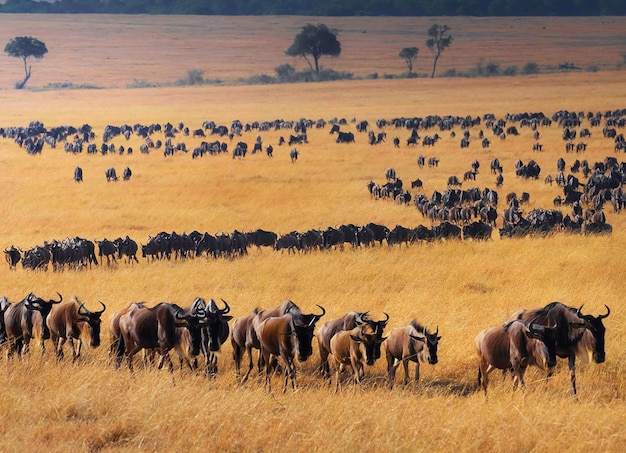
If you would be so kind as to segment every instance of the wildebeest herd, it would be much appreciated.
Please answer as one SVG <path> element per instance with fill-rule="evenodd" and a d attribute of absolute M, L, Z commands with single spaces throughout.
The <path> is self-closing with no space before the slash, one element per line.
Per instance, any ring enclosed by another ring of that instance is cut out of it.
<path fill-rule="evenodd" d="M 116 370 L 124 359 L 132 373 L 135 354 L 144 350 L 144 366 L 149 366 L 158 354 L 158 370 L 166 365 L 173 374 L 175 366 L 169 354 L 173 349 L 177 353 L 181 369 L 200 370 L 210 379 L 218 375 L 218 353 L 230 337 L 237 381 L 244 384 L 255 367 L 253 351 L 258 350 L 256 365 L 259 376 L 265 375 L 264 386 L 270 392 L 272 374 L 284 374 L 283 391 L 297 388 L 297 362 L 307 361 L 313 354 L 313 339 L 317 338 L 319 357 L 318 375 L 331 379 L 331 364 L 335 374 L 335 392 L 342 387 L 342 371 L 349 369 L 356 385 L 365 378 L 365 365 L 372 366 L 384 353 L 387 364 L 387 382 L 390 389 L 394 388 L 396 369 L 403 364 L 405 386 L 410 382 L 409 362 L 415 363 L 415 381 L 420 380 L 420 363 L 436 364 L 438 360 L 439 328 L 432 332 L 415 320 L 388 330 L 389 314 L 378 320 L 373 320 L 368 312 L 351 311 L 342 316 L 318 324 L 327 311 L 318 305 L 320 313 L 305 313 L 290 299 L 276 307 L 258 309 L 232 320 L 231 307 L 222 299 L 223 309 L 214 301 L 197 297 L 185 309 L 176 304 L 163 302 L 151 307 L 142 302 L 134 302 L 109 317 L 110 355 Z M 478 360 L 478 386 L 487 394 L 488 375 L 494 368 L 512 372 L 514 386 L 523 385 L 526 367 L 534 365 L 552 375 L 558 357 L 567 358 L 573 393 L 577 393 L 575 369 L 575 358 L 589 356 L 597 363 L 605 362 L 605 329 L 603 321 L 611 312 L 607 305 L 605 314 L 593 316 L 558 302 L 552 302 L 544 307 L 532 310 L 519 310 L 501 325 L 483 330 L 474 338 Z M 57 359 L 64 359 L 64 344 L 69 342 L 73 362 L 80 358 L 82 341 L 88 339 L 92 348 L 100 346 L 101 324 L 106 305 L 100 301 L 101 310 L 91 311 L 76 297 L 64 303 L 61 295 L 56 299 L 42 299 L 31 292 L 19 302 L 9 302 L 6 297 L 0 298 L 0 346 L 6 346 L 8 358 L 17 353 L 21 357 L 28 354 L 31 341 L 37 341 L 44 354 L 46 340 L 51 340 Z M 242 376 L 241 364 L 245 354 L 248 358 L 248 368 Z M 199 357 L 205 363 L 200 368 Z"/>

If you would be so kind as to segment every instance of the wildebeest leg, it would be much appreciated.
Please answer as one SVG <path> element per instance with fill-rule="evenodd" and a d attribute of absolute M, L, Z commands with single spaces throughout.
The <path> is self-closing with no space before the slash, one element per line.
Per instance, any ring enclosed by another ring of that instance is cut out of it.
<path fill-rule="evenodd" d="M 52 339 L 55 346 L 56 354 L 58 360 L 62 360 L 64 357 L 63 347 L 66 340 L 65 338 L 59 337 L 55 339 L 54 336 Z"/>
<path fill-rule="evenodd" d="M 420 378 L 420 365 L 419 360 L 416 360 L 415 371 L 415 381 L 418 382 Z"/>
<path fill-rule="evenodd" d="M 394 360 L 396 359 L 392 357 L 391 354 L 387 353 L 387 359 L 388 383 L 389 389 L 392 390 L 394 385 L 396 371 L 399 364 L 399 363 Z"/>
<path fill-rule="evenodd" d="M 572 355 L 568 357 L 568 367 L 570 371 L 570 377 L 574 396 L 578 395 L 577 394 L 576 382 L 575 367 L 575 355 Z"/>
<path fill-rule="evenodd" d="M 321 360 L 319 369 L 322 374 L 325 378 L 330 378 L 330 367 L 328 361 L 329 352 L 322 346 L 320 341 L 319 350 Z"/>

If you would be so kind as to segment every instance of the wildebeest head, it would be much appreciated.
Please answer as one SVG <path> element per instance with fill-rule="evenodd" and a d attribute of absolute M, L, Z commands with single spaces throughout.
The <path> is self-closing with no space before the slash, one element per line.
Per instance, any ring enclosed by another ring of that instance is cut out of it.
<path fill-rule="evenodd" d="M 363 345 L 365 352 L 366 364 L 372 366 L 380 356 L 380 348 L 383 341 L 386 340 L 386 337 L 380 337 L 377 331 L 373 328 L 371 324 L 367 323 L 359 327 L 358 335 L 351 334 L 350 337 L 355 341 Z"/>
<path fill-rule="evenodd" d="M 74 298 L 79 305 L 77 312 L 80 317 L 78 321 L 80 322 L 84 322 L 88 325 L 91 339 L 90 344 L 94 348 L 100 345 L 101 317 L 102 313 L 106 310 L 106 305 L 100 301 L 102 308 L 100 311 L 92 312 L 87 309 L 82 302 L 80 302 L 76 297 Z"/>
<path fill-rule="evenodd" d="M 228 303 L 223 299 L 221 299 L 225 306 L 223 309 L 219 309 L 212 298 L 206 308 L 206 328 L 208 340 L 208 349 L 215 352 L 220 350 L 220 346 L 226 341 L 229 333 L 228 321 L 232 320 L 233 316 L 226 315 L 230 310 Z"/>
<path fill-rule="evenodd" d="M 188 313 L 177 305 L 173 304 L 171 305 L 175 312 L 175 316 L 177 327 L 186 327 L 189 331 L 191 342 L 191 353 L 194 357 L 199 354 L 202 340 L 202 328 L 206 326 L 207 322 L 207 314 L 205 310 L 201 308 L 198 308 L 196 313 L 192 314 Z"/>
<path fill-rule="evenodd" d="M 24 305 L 26 309 L 40 312 L 42 317 L 42 335 L 43 339 L 50 339 L 50 332 L 46 322 L 47 317 L 51 311 L 53 304 L 57 304 L 61 303 L 63 299 L 61 295 L 57 292 L 59 299 L 58 301 L 52 299 L 47 301 L 36 296 L 31 292 L 27 296 L 24 302 Z"/>
<path fill-rule="evenodd" d="M 380 352 L 381 345 L 385 338 L 382 337 L 385 328 L 387 324 L 390 316 L 386 313 L 384 313 L 385 319 L 377 321 L 374 321 L 368 318 L 363 317 L 363 319 L 376 335 L 377 341 L 374 346 L 373 353 L 373 359 L 375 361 L 381 357 L 381 350 Z M 371 364 L 368 360 L 368 365 L 373 364 L 373 360 Z"/>
<path fill-rule="evenodd" d="M 312 341 L 314 337 L 314 331 L 316 323 L 326 312 L 322 306 L 317 305 L 322 311 L 322 313 L 318 315 L 314 314 L 300 314 L 300 316 L 294 316 L 292 313 L 294 329 L 296 335 L 298 346 L 298 361 L 305 361 L 313 354 Z"/>
<path fill-rule="evenodd" d="M 593 351 L 593 360 L 597 363 L 603 363 L 605 360 L 605 334 L 606 330 L 603 324 L 602 320 L 610 315 L 610 309 L 606 304 L 605 306 L 607 310 L 606 314 L 595 316 L 582 314 L 582 305 L 576 312 L 579 317 L 583 319 L 587 330 L 592 334 L 594 345 L 592 346 L 586 344 L 582 346 L 589 346 Z M 581 341 L 585 340 L 584 336 Z"/>
<path fill-rule="evenodd" d="M 428 352 L 428 363 L 432 365 L 438 363 L 438 358 L 437 354 L 438 348 L 438 341 L 442 338 L 438 334 L 438 326 L 436 329 L 435 333 L 428 333 L 426 328 L 424 327 L 422 331 L 417 335 L 409 334 L 409 336 L 415 340 L 422 342 L 425 345 Z"/>

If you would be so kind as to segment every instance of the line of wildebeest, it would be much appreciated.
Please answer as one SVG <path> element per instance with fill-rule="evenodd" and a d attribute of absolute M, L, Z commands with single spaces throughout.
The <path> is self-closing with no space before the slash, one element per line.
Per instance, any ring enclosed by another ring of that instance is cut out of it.
<path fill-rule="evenodd" d="M 259 350 L 256 363 L 259 375 L 265 374 L 265 388 L 271 391 L 271 376 L 276 373 L 284 374 L 283 392 L 290 384 L 296 390 L 296 359 L 302 363 L 313 355 L 313 339 L 317 338 L 320 360 L 317 373 L 330 379 L 332 363 L 336 376 L 335 391 L 341 388 L 343 369 L 351 369 L 355 384 L 360 384 L 365 376 L 365 364 L 371 366 L 380 358 L 382 344 L 386 358 L 388 386 L 393 389 L 397 367 L 403 365 L 405 386 L 409 383 L 409 362 L 415 363 L 415 382 L 420 379 L 420 363 L 437 364 L 438 358 L 439 328 L 432 332 L 415 320 L 388 330 L 389 315 L 374 321 L 368 312 L 350 311 L 343 316 L 326 321 L 318 327 L 318 323 L 327 313 L 319 304 L 319 313 L 303 313 L 295 303 L 289 300 L 276 307 L 254 310 L 233 320 L 229 304 L 222 299 L 223 309 L 214 301 L 197 297 L 185 309 L 176 304 L 163 302 L 151 307 L 142 302 L 134 302 L 109 317 L 110 355 L 117 370 L 125 358 L 132 373 L 134 355 L 144 349 L 144 366 L 151 366 L 158 354 L 158 369 L 167 364 L 173 378 L 175 366 L 169 354 L 173 350 L 177 351 L 181 369 L 200 370 L 199 361 L 204 358 L 203 371 L 210 379 L 218 374 L 218 353 L 230 337 L 237 381 L 241 384 L 246 382 L 254 368 L 253 350 Z M 611 313 L 607 305 L 605 314 L 593 316 L 558 302 L 552 302 L 544 307 L 532 310 L 519 310 L 498 326 L 485 329 L 476 336 L 475 345 L 478 358 L 478 386 L 487 394 L 488 375 L 494 368 L 512 372 L 514 386 L 523 385 L 526 367 L 534 365 L 552 375 L 558 357 L 567 358 L 573 392 L 577 394 L 575 368 L 576 357 L 592 358 L 597 364 L 605 361 L 605 328 L 602 321 Z M 31 292 L 21 301 L 12 303 L 5 297 L 0 298 L 0 346 L 7 345 L 7 358 L 17 354 L 21 357 L 28 353 L 31 340 L 39 342 L 43 355 L 46 340 L 51 339 L 58 361 L 64 358 L 64 343 L 69 343 L 73 362 L 80 358 L 83 338 L 94 348 L 99 346 L 102 318 L 106 305 L 100 301 L 100 310 L 92 311 L 76 298 L 64 303 L 61 295 L 56 299 L 43 300 Z M 242 376 L 241 363 L 247 353 L 248 368 Z"/>

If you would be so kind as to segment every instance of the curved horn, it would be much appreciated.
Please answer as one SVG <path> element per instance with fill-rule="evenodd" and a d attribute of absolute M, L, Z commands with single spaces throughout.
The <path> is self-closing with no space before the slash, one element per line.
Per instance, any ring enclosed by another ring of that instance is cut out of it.
<path fill-rule="evenodd" d="M 382 322 L 387 323 L 390 317 L 389 316 L 385 311 L 384 314 L 386 317 L 386 319 L 385 320 L 381 320 Z"/>
<path fill-rule="evenodd" d="M 89 311 L 80 300 L 76 297 L 73 298 L 79 303 L 78 312 L 78 314 L 83 315 L 87 315 L 90 313 Z"/>
<path fill-rule="evenodd" d="M 605 303 L 606 310 L 607 308 L 607 313 L 603 315 L 599 315 L 598 318 L 599 319 L 603 319 L 609 316 L 610 314 L 610 309 Z"/>
<path fill-rule="evenodd" d="M 320 305 L 316 304 L 322 311 L 323 312 L 319 315 L 315 315 L 318 320 L 325 315 L 326 311 L 324 307 Z"/>
<path fill-rule="evenodd" d="M 175 318 L 179 320 L 186 320 L 186 315 L 182 309 L 178 309 L 175 314 Z M 182 316 L 181 314 L 182 312 Z"/>
<path fill-rule="evenodd" d="M 106 309 L 106 305 L 101 301 L 98 302 L 102 305 L 102 310 L 92 313 L 95 315 L 101 315 Z"/>
<path fill-rule="evenodd" d="M 577 316 L 582 317 L 583 315 L 582 316 L 582 311 L 581 311 L 584 305 L 584 304 L 582 305 L 578 308 L 576 312 Z"/>
<path fill-rule="evenodd" d="M 230 308 L 227 302 L 222 298 L 221 299 L 223 303 L 224 303 L 225 307 L 221 312 L 223 314 L 229 313 L 230 312 Z"/>
<path fill-rule="evenodd" d="M 62 302 L 63 301 L 63 297 L 62 296 L 58 291 L 57 294 L 59 296 L 59 300 L 58 301 L 52 300 L 49 301 L 53 304 L 58 304 Z"/>
<path fill-rule="evenodd" d="M 436 330 L 434 334 L 436 337 L 438 334 L 438 326 L 437 324 Z"/>

